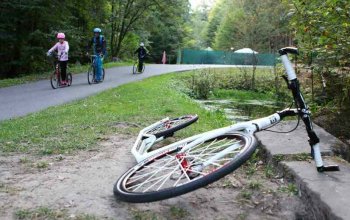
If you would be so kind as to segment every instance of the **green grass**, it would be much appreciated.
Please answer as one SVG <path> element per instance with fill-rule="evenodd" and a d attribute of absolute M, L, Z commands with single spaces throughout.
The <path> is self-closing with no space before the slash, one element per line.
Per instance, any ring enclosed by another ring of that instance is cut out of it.
<path fill-rule="evenodd" d="M 50 209 L 46 207 L 39 207 L 39 208 L 31 210 L 27 209 L 21 209 L 16 211 L 15 214 L 16 219 L 24 220 L 27 219 L 65 219 L 63 218 L 67 216 L 67 213 L 63 211 L 55 210 Z"/>
<path fill-rule="evenodd" d="M 278 189 L 281 193 L 282 192 L 286 193 L 292 196 L 293 195 L 297 195 L 299 190 L 298 191 L 298 187 L 293 183 L 290 183 L 286 186 L 282 186 Z"/>
<path fill-rule="evenodd" d="M 0 80 L 0 88 L 12 86 L 26 83 L 39 80 L 48 79 L 49 79 L 50 75 L 53 71 L 47 71 L 45 72 L 28 74 L 14 78 L 12 78 L 4 79 Z M 73 74 L 82 73 L 87 71 L 89 65 L 70 65 L 69 63 L 69 71 Z M 133 64 L 132 62 L 109 62 L 111 63 L 106 63 L 104 64 L 104 68 L 109 68 L 121 66 L 129 66 Z"/>
<path fill-rule="evenodd" d="M 257 190 L 261 189 L 262 185 L 263 184 L 258 181 L 251 181 L 248 186 L 249 188 L 253 190 Z"/>
<path fill-rule="evenodd" d="M 210 98 L 221 99 L 229 99 L 238 101 L 253 100 L 269 100 L 273 101 L 275 99 L 275 95 L 271 93 L 263 93 L 251 91 L 241 90 L 233 89 L 227 90 L 229 89 L 215 89 L 213 92 L 213 96 Z"/>
<path fill-rule="evenodd" d="M 243 190 L 239 193 L 239 197 L 247 200 L 251 199 L 251 198 L 253 194 L 251 191 L 247 190 Z"/>
<path fill-rule="evenodd" d="M 93 215 L 85 214 L 70 215 L 66 209 L 57 210 L 46 207 L 39 207 L 35 209 L 20 209 L 15 212 L 15 219 L 20 220 L 34 220 L 32 219 L 39 220 L 51 220 L 60 219 L 64 220 L 68 219 L 77 220 L 97 220 L 102 218 L 98 217 L 97 217 Z M 106 219 L 108 218 L 103 218 Z"/>
<path fill-rule="evenodd" d="M 171 206 L 169 212 L 170 210 L 171 219 L 183 219 L 190 214 L 189 213 L 187 210 L 186 210 L 182 208 L 174 206 Z"/>
<path fill-rule="evenodd" d="M 148 125 L 167 116 L 174 117 L 186 114 L 198 114 L 200 119 L 196 124 L 177 133 L 177 136 L 183 137 L 194 134 L 200 131 L 205 131 L 230 124 L 222 112 L 208 112 L 199 107 L 200 106 L 182 93 L 174 89 L 171 85 L 180 74 L 168 74 L 121 86 L 117 88 L 108 90 L 88 98 L 63 105 L 49 108 L 43 111 L 19 118 L 0 122 L 0 152 L 32 152 L 42 154 L 50 154 L 69 153 L 76 150 L 83 150 L 95 147 L 97 142 L 104 139 L 108 136 L 116 133 L 137 135 L 140 128 L 134 126 L 125 128 L 117 125 L 126 122 L 136 124 L 143 127 Z"/>
<path fill-rule="evenodd" d="M 131 208 L 129 211 L 131 215 L 132 215 L 134 220 L 155 220 L 162 219 L 158 214 L 149 210 L 139 210 L 135 208 Z"/>
<path fill-rule="evenodd" d="M 285 82 L 279 77 L 276 78 L 276 74 L 280 75 L 283 73 L 275 73 L 272 69 L 260 68 L 256 69 L 254 84 L 253 81 L 253 72 L 251 68 L 210 68 L 206 69 L 202 69 L 190 71 L 190 73 L 182 78 L 186 86 L 182 91 L 193 97 L 200 99 L 231 99 L 236 101 L 249 100 L 267 100 L 275 102 L 291 101 L 291 93 L 287 88 Z"/>

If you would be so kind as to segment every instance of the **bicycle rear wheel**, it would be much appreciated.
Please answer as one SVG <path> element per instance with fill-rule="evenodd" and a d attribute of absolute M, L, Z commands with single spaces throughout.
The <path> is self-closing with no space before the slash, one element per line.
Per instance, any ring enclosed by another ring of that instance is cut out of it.
<path fill-rule="evenodd" d="M 57 89 L 60 85 L 60 81 L 59 83 L 60 80 L 57 73 L 55 71 L 50 77 L 50 83 L 53 89 Z"/>
<path fill-rule="evenodd" d="M 175 132 L 190 125 L 198 120 L 198 116 L 196 115 L 187 115 L 168 120 L 149 131 L 148 130 L 147 134 L 152 134 L 156 136 L 157 138 L 160 137 L 164 136 L 167 137 L 172 136 L 174 132 Z"/>
<path fill-rule="evenodd" d="M 237 132 L 236 133 L 221 135 L 194 146 L 185 152 L 181 152 L 182 147 L 176 146 L 172 149 L 155 156 L 146 159 L 130 169 L 120 177 L 114 186 L 114 195 L 121 200 L 134 203 L 151 202 L 169 198 L 181 195 L 205 186 L 219 179 L 232 172 L 242 165 L 252 155 L 256 148 L 257 142 L 254 136 Z M 221 157 L 211 161 L 208 165 L 204 165 L 207 161 L 226 149 L 226 151 Z"/>
<path fill-rule="evenodd" d="M 90 85 L 94 83 L 95 81 L 95 72 L 93 66 L 90 66 L 88 70 L 87 76 L 88 78 L 88 82 Z"/>

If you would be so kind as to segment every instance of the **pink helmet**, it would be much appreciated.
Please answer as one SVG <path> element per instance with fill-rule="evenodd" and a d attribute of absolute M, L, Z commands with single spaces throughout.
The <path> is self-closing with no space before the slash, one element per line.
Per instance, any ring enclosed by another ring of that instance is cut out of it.
<path fill-rule="evenodd" d="M 57 36 L 58 39 L 65 39 L 65 34 L 63 33 L 58 33 Z"/>

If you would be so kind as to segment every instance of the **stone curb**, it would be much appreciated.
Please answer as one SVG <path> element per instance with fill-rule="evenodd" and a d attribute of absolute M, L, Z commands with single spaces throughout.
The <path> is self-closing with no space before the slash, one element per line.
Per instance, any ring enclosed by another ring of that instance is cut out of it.
<path fill-rule="evenodd" d="M 306 161 L 283 161 L 283 156 L 306 154 L 310 154 L 310 148 L 304 126 L 300 124 L 298 128 L 293 132 L 285 134 L 273 133 L 265 131 L 255 134 L 266 152 L 267 160 L 273 162 L 286 178 L 292 178 L 298 187 L 300 196 L 307 208 L 308 212 L 304 219 L 315 219 L 320 220 L 337 219 L 350 220 L 350 208 L 348 208 L 350 201 L 350 164 L 341 160 L 330 157 L 325 160 L 325 164 L 338 164 L 340 167 L 340 172 L 317 173 L 314 162 Z M 332 149 L 341 147 L 346 149 L 346 145 L 317 125 L 313 125 L 315 130 L 320 139 L 321 145 L 321 151 L 323 155 L 333 155 Z M 279 131 L 289 131 L 296 125 L 296 121 L 286 121 L 281 123 L 272 129 Z"/>

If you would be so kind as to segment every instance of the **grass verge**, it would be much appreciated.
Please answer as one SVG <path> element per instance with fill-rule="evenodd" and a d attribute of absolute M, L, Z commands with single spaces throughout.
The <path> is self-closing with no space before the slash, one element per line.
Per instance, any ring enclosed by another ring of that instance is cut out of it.
<path fill-rule="evenodd" d="M 57 210 L 59 209 L 53 209 L 46 207 L 38 207 L 40 208 L 32 209 L 20 209 L 15 212 L 15 219 L 20 220 L 32 220 L 34 219 L 39 220 L 56 219 L 60 219 L 65 220 L 63 219 L 82 220 L 97 220 L 102 218 L 93 215 L 83 214 L 77 214 L 79 215 L 74 214 L 70 214 L 69 215 L 68 210 L 63 209 Z"/>
<path fill-rule="evenodd" d="M 173 81 L 179 77 L 179 74 L 167 74 L 132 83 L 108 90 L 91 97 L 60 106 L 52 107 L 40 112 L 31 114 L 27 116 L 10 120 L 0 122 L 0 152 L 29 152 L 43 154 L 48 154 L 69 153 L 75 150 L 88 149 L 96 145 L 97 142 L 116 132 L 123 134 L 129 134 L 136 135 L 140 128 L 148 125 L 167 116 L 174 117 L 186 114 L 198 114 L 200 118 L 199 122 L 177 133 L 180 136 L 186 136 L 230 124 L 222 112 L 208 112 L 202 108 L 184 94 L 175 89 L 172 85 Z M 126 122 L 139 125 L 139 127 L 131 126 L 117 126 Z"/>

